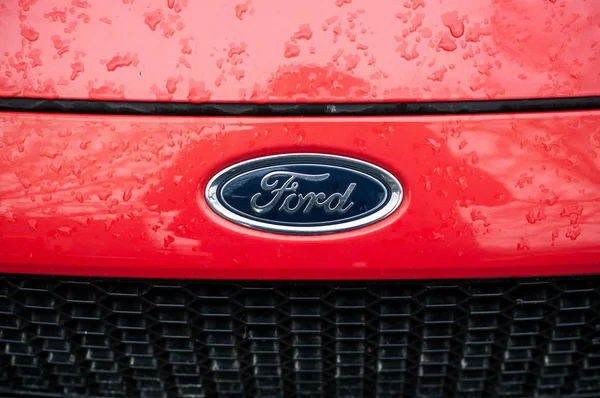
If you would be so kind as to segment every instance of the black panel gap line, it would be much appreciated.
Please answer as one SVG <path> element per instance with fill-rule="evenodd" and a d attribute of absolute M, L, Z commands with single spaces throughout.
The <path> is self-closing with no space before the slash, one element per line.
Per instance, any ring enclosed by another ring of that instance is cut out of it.
<path fill-rule="evenodd" d="M 307 102 L 303 103 L 269 103 L 223 102 L 194 103 L 182 102 L 111 101 L 70 100 L 64 99 L 0 98 L 0 111 L 9 112 L 32 112 L 62 114 L 127 115 L 175 116 L 288 117 L 315 116 L 400 116 L 482 114 L 554 112 L 567 111 L 600 110 L 600 96 L 527 99 L 501 100 L 450 101 L 404 102 L 360 102 L 326 103 Z"/>

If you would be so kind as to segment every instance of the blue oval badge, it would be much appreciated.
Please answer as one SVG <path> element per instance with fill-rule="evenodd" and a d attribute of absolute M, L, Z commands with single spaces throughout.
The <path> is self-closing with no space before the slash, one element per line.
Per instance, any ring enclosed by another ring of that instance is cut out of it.
<path fill-rule="evenodd" d="M 252 228 L 271 232 L 295 234 L 322 234 L 350 230 L 374 223 L 386 217 L 399 207 L 403 197 L 403 190 L 398 180 L 386 170 L 365 162 L 345 157 L 319 154 L 290 154 L 265 157 L 239 163 L 220 172 L 209 181 L 205 193 L 207 202 L 214 211 L 228 220 Z"/>

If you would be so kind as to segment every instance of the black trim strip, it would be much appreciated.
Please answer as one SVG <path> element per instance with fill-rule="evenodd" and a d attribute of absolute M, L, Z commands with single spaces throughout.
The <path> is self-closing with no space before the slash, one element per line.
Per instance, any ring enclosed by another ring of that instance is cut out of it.
<path fill-rule="evenodd" d="M 24 98 L 0 98 L 0 111 L 89 114 L 142 115 L 181 116 L 349 116 L 435 115 L 451 114 L 483 114 L 513 112 L 519 113 L 528 112 L 549 112 L 600 109 L 600 95 L 589 97 L 554 98 L 510 100 L 460 101 L 444 102 L 440 101 L 420 102 L 379 102 L 357 103 L 244 103 L 222 102 L 200 103 L 167 102 L 65 100 L 55 100 Z"/>

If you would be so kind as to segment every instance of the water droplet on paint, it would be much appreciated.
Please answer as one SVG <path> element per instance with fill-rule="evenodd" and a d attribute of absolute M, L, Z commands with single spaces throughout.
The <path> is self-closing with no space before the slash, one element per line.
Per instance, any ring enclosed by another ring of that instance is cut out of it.
<path fill-rule="evenodd" d="M 519 250 L 523 251 L 524 250 L 528 250 L 530 249 L 530 245 L 528 240 L 524 238 L 521 238 L 521 239 L 517 244 L 516 248 Z"/>
<path fill-rule="evenodd" d="M 97 194 L 98 198 L 103 201 L 105 201 L 112 195 L 112 191 L 108 190 Z"/>
<path fill-rule="evenodd" d="M 298 56 L 300 52 L 300 48 L 299 47 L 296 43 L 287 41 L 285 44 L 284 52 L 284 56 L 287 58 L 291 58 L 296 57 Z"/>
<path fill-rule="evenodd" d="M 130 186 L 124 190 L 122 198 L 124 202 L 126 202 L 130 200 L 132 196 L 132 192 L 133 188 L 134 187 Z"/>
<path fill-rule="evenodd" d="M 243 3 L 235 6 L 235 14 L 238 19 L 241 20 L 243 19 L 243 14 L 247 12 L 248 10 L 248 3 Z"/>
<path fill-rule="evenodd" d="M 164 239 L 164 246 L 165 248 L 169 246 L 169 245 L 175 241 L 174 237 L 170 235 L 167 235 Z"/>
<path fill-rule="evenodd" d="M 451 39 L 449 34 L 446 31 L 442 37 L 439 42 L 436 48 L 439 50 L 440 49 L 450 52 L 456 50 L 457 46 L 455 42 Z"/>
<path fill-rule="evenodd" d="M 159 9 L 152 12 L 146 13 L 144 15 L 144 22 L 149 26 L 152 31 L 156 31 L 156 26 L 163 20 L 163 16 L 162 11 Z"/>
<path fill-rule="evenodd" d="M 578 225 L 574 225 L 570 227 L 565 234 L 565 236 L 573 241 L 577 239 L 577 238 L 581 233 L 582 231 L 580 226 Z"/>
<path fill-rule="evenodd" d="M 533 209 L 528 212 L 525 217 L 529 224 L 535 224 L 536 222 L 541 221 L 546 219 L 546 215 L 543 209 Z"/>
<path fill-rule="evenodd" d="M 448 12 L 441 15 L 441 19 L 443 24 L 448 27 L 453 37 L 457 38 L 461 37 L 464 33 L 464 26 L 463 21 L 459 19 L 457 10 L 453 12 Z"/>
<path fill-rule="evenodd" d="M 39 33 L 31 27 L 22 25 L 24 26 L 21 26 L 21 35 L 26 39 L 31 42 L 33 42 L 37 41 L 39 37 Z"/>

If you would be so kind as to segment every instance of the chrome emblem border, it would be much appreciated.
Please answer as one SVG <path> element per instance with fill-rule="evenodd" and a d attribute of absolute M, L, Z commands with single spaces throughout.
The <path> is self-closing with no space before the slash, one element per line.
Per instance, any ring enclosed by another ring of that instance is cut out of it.
<path fill-rule="evenodd" d="M 372 224 L 382 220 L 392 214 L 401 205 L 404 195 L 403 188 L 397 178 L 384 169 L 364 161 L 342 156 L 316 153 L 293 153 L 267 156 L 240 162 L 222 170 L 209 180 L 204 193 L 206 201 L 210 208 L 220 216 L 234 223 L 257 230 L 282 234 L 303 235 L 310 235 L 327 234 L 352 230 Z M 221 203 L 219 199 L 219 188 L 233 178 L 246 172 L 258 169 L 267 164 L 276 166 L 279 161 L 283 165 L 300 164 L 304 162 L 324 166 L 334 167 L 338 166 L 356 173 L 364 173 L 378 178 L 386 184 L 389 190 L 390 198 L 384 206 L 373 213 L 363 217 L 349 221 L 325 225 L 301 226 L 273 224 L 267 221 L 257 221 L 233 212 Z"/>

